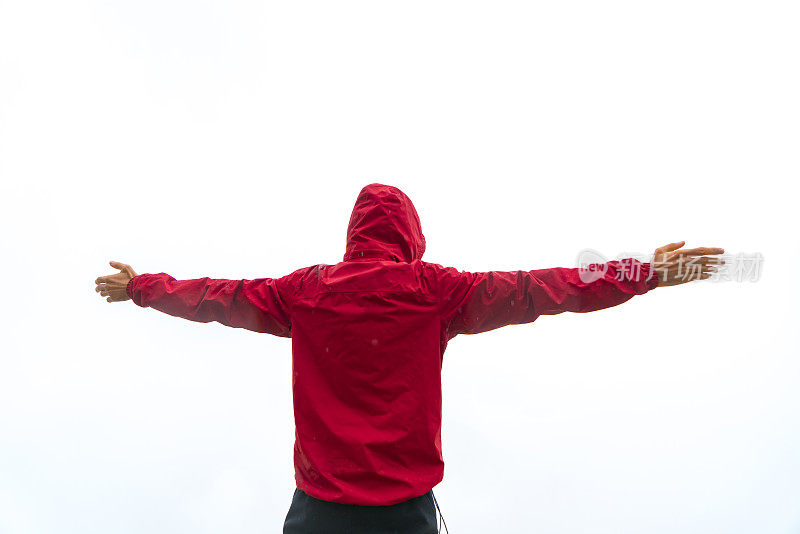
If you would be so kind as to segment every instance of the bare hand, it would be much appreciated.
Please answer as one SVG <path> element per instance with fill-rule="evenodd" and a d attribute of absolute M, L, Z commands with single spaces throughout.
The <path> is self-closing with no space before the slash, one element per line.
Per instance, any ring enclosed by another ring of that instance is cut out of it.
<path fill-rule="evenodd" d="M 107 297 L 107 302 L 117 302 L 129 300 L 126 290 L 127 285 L 131 278 L 137 275 L 133 269 L 128 265 L 113 261 L 108 262 L 113 267 L 122 271 L 119 273 L 98 277 L 95 281 L 96 285 L 96 292 L 99 292 L 101 296 Z"/>
<path fill-rule="evenodd" d="M 720 258 L 716 258 L 709 256 L 725 253 L 723 248 L 700 247 L 692 249 L 681 249 L 685 241 L 669 244 L 656 249 L 651 263 L 659 278 L 658 287 L 683 284 L 691 281 L 709 278 L 718 269 L 713 265 L 720 265 L 726 263 Z"/>

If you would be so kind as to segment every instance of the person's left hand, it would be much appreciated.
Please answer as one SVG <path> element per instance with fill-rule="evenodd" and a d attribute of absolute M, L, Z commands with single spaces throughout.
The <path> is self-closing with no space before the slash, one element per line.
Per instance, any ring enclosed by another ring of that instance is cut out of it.
<path fill-rule="evenodd" d="M 683 284 L 691 281 L 707 279 L 717 270 L 717 265 L 725 264 L 724 259 L 713 257 L 724 253 L 724 249 L 716 247 L 701 247 L 690 249 L 682 249 L 685 241 L 674 243 L 656 249 L 651 263 L 653 268 L 658 275 L 659 280 L 658 287 L 662 287 Z"/>
<path fill-rule="evenodd" d="M 129 265 L 114 261 L 108 263 L 113 267 L 122 271 L 115 274 L 99 277 L 95 280 L 96 286 L 96 292 L 100 292 L 100 296 L 104 296 L 108 302 L 117 302 L 129 300 L 126 290 L 128 282 L 137 274 Z"/>

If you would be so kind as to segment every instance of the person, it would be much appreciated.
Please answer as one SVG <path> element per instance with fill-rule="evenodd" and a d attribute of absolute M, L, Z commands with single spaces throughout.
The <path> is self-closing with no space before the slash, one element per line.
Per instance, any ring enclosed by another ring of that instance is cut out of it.
<path fill-rule="evenodd" d="M 96 278 L 96 291 L 110 302 L 131 300 L 137 305 L 193 321 L 211 322 L 292 339 L 292 385 L 295 427 L 294 461 L 296 488 L 284 525 L 284 533 L 437 533 L 434 487 L 443 479 L 441 370 L 447 342 L 459 334 L 476 334 L 509 325 L 530 323 L 543 315 L 592 312 L 615 306 L 657 288 L 710 278 L 724 249 L 704 247 L 685 250 L 683 241 L 657 248 L 650 263 L 630 258 L 592 265 L 592 270 L 561 267 L 529 270 L 470 272 L 421 260 L 427 246 L 417 212 L 408 196 L 396 187 L 375 183 L 361 189 L 350 217 L 343 262 L 304 267 L 282 277 L 235 280 L 203 278 L 178 281 L 167 273 L 137 274 L 128 264 L 109 262 L 119 273 Z"/>

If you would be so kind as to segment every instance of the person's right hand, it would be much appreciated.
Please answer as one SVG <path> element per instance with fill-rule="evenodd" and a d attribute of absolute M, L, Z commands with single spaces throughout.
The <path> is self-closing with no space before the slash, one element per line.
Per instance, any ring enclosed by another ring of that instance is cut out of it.
<path fill-rule="evenodd" d="M 107 302 L 116 302 L 130 300 L 126 291 L 127 285 L 131 278 L 137 275 L 135 271 L 128 265 L 113 261 L 108 262 L 113 267 L 120 270 L 122 272 L 110 275 L 98 277 L 95 281 L 96 285 L 96 292 L 99 292 L 101 296 L 107 297 Z"/>
<path fill-rule="evenodd" d="M 669 244 L 656 249 L 651 263 L 659 278 L 658 287 L 683 284 L 691 281 L 709 278 L 717 269 L 714 265 L 720 265 L 726 263 L 720 258 L 716 258 L 711 256 L 725 253 L 723 248 L 700 247 L 691 249 L 681 249 L 685 241 Z"/>

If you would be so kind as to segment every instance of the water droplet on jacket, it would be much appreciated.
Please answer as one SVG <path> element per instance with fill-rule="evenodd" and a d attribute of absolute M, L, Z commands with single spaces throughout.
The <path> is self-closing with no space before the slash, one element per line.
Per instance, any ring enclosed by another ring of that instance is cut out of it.
<path fill-rule="evenodd" d="M 378 344 L 378 340 L 375 338 L 373 338 L 371 342 L 373 346 L 376 346 Z"/>
<path fill-rule="evenodd" d="M 329 351 L 329 347 L 325 347 L 325 352 L 328 353 Z"/>

